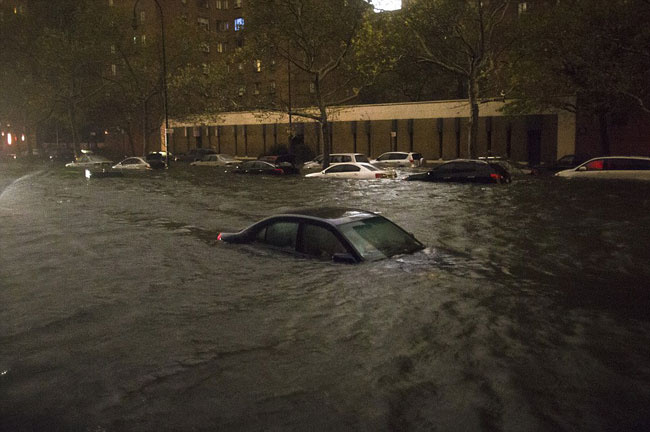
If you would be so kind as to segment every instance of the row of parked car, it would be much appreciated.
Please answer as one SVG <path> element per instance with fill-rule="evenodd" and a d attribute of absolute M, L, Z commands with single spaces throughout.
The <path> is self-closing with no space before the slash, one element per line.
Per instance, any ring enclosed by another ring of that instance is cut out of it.
<path fill-rule="evenodd" d="M 510 183 L 513 176 L 549 173 L 562 177 L 641 179 L 650 180 L 650 157 L 613 156 L 587 159 L 585 156 L 569 155 L 559 159 L 556 163 L 532 168 L 500 157 L 484 157 L 477 159 L 457 159 L 442 163 L 425 172 L 419 172 L 403 177 L 409 181 L 450 182 L 495 183 Z M 230 155 L 218 154 L 209 149 L 197 149 L 204 151 L 192 153 L 196 156 L 202 154 L 201 158 L 190 162 L 191 166 L 204 166 L 223 167 L 235 174 L 254 174 L 283 175 L 304 173 L 308 177 L 359 179 L 381 179 L 397 177 L 396 168 L 422 167 L 425 162 L 421 154 L 414 152 L 386 152 L 374 160 L 361 153 L 334 153 L 329 155 L 330 163 L 327 169 L 322 169 L 323 159 L 321 155 L 299 167 L 294 155 L 288 154 L 261 157 L 256 160 L 241 161 Z M 165 168 L 167 158 L 172 156 L 162 152 L 154 152 L 144 157 L 129 157 L 116 164 L 107 159 L 89 152 L 85 153 L 65 166 L 121 170 L 147 170 Z"/>

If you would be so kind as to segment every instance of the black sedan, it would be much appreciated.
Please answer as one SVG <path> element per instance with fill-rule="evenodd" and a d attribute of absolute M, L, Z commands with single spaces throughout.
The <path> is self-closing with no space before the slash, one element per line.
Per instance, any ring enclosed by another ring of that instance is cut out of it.
<path fill-rule="evenodd" d="M 425 173 L 415 174 L 406 178 L 406 180 L 411 181 L 448 182 L 475 183 L 509 183 L 511 179 L 510 175 L 503 167 L 480 160 L 466 159 L 459 159 L 444 163 Z"/>
<path fill-rule="evenodd" d="M 425 247 L 415 237 L 384 217 L 372 212 L 345 208 L 319 208 L 317 209 L 303 209 L 277 215 L 264 219 L 237 233 L 219 233 L 218 240 L 230 243 L 253 243 L 307 257 L 313 257 L 338 262 L 353 263 L 378 260 L 397 255 L 414 253 Z"/>
<path fill-rule="evenodd" d="M 286 172 L 280 167 L 272 163 L 267 162 L 258 160 L 250 161 L 244 162 L 238 165 L 233 169 L 230 172 L 238 174 L 255 174 L 278 175 L 282 175 Z"/>

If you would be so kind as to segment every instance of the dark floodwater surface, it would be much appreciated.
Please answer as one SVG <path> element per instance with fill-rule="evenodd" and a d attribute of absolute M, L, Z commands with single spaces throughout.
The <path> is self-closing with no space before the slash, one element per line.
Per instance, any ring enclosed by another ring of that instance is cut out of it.
<path fill-rule="evenodd" d="M 650 430 L 650 185 L 642 183 L 593 183 L 550 178 L 527 178 L 506 186 L 443 185 L 397 181 L 324 181 L 320 179 L 247 177 L 180 165 L 164 172 L 91 180 L 60 167 L 0 165 L 0 429 L 15 431 L 167 431 L 206 430 L 467 431 Z M 414 234 L 429 247 L 416 255 L 360 265 L 332 264 L 215 242 L 218 231 L 239 229 L 272 213 L 307 205 L 339 205 L 379 211 Z"/>

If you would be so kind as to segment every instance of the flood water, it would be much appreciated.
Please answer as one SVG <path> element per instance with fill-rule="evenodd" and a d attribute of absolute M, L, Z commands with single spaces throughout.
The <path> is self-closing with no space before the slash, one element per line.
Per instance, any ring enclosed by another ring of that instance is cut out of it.
<path fill-rule="evenodd" d="M 177 165 L 168 171 L 86 180 L 80 172 L 49 165 L 0 164 L 0 431 L 306 431 L 499 431 L 650 430 L 650 185 L 642 183 L 593 183 L 551 178 L 527 178 L 505 186 L 446 185 L 393 181 L 325 181 L 318 179 L 237 176 L 212 169 Z M 378 211 L 411 232 L 429 247 L 414 255 L 354 266 L 307 260 L 245 246 L 216 243 L 218 232 L 237 230 L 271 214 L 300 206 L 347 206 Z"/>

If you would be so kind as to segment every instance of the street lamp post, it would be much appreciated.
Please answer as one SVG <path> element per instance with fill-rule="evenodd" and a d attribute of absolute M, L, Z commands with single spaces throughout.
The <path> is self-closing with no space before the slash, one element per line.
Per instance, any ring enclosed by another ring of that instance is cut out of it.
<path fill-rule="evenodd" d="M 162 8 L 158 0 L 154 0 L 160 14 L 161 30 L 162 61 L 163 100 L 165 121 L 164 141 L 165 145 L 166 163 L 167 167 L 169 167 L 169 154 L 168 139 L 167 135 L 169 130 L 168 103 L 167 84 L 166 75 L 167 77 L 166 62 L 165 40 L 164 17 Z M 138 26 L 136 11 L 137 6 L 140 0 L 136 0 L 133 9 L 133 20 L 132 25 L 134 30 L 136 30 Z"/>

